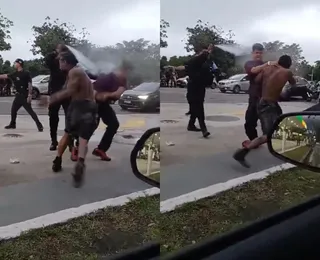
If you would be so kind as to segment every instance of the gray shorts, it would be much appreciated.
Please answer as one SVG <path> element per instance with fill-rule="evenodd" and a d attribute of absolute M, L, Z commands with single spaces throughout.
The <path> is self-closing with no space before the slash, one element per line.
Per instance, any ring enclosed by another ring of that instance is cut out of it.
<path fill-rule="evenodd" d="M 261 99 L 259 103 L 257 108 L 258 110 L 258 114 L 261 124 L 263 135 L 268 135 L 270 131 L 271 131 L 273 127 L 275 122 L 282 113 L 282 110 L 278 103 L 279 102 L 272 102 Z"/>
<path fill-rule="evenodd" d="M 75 136 L 77 136 L 86 140 L 90 139 L 97 127 L 98 118 L 97 107 L 96 103 L 92 101 L 86 100 L 77 100 L 75 101 L 71 101 L 70 105 L 69 105 L 66 117 L 66 123 L 65 132 Z"/>

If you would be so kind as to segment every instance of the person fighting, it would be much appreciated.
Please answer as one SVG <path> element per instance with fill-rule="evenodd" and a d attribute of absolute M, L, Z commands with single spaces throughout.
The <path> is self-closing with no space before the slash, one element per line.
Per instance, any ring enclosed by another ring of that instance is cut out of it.
<path fill-rule="evenodd" d="M 211 53 L 213 48 L 212 44 L 208 45 L 199 46 L 201 47 L 196 50 L 196 55 L 189 60 L 184 66 L 179 66 L 175 68 L 178 70 L 185 70 L 187 75 L 189 76 L 189 80 L 187 86 L 187 98 L 189 105 L 190 117 L 187 129 L 189 131 L 198 132 L 202 132 L 203 137 L 207 138 L 210 134 L 207 129 L 205 122 L 204 102 L 205 98 L 206 87 L 210 84 L 212 84 L 213 76 L 210 70 L 210 61 L 209 57 Z M 200 129 L 195 126 L 196 119 L 198 119 Z"/>
<path fill-rule="evenodd" d="M 32 89 L 33 91 L 32 83 L 32 79 L 30 73 L 24 69 L 24 61 L 21 59 L 16 59 L 14 63 L 15 69 L 16 71 L 11 74 L 4 74 L 0 75 L 0 79 L 11 79 L 16 89 L 16 94 L 12 104 L 11 111 L 11 120 L 9 125 L 5 126 L 5 129 L 16 129 L 16 120 L 18 111 L 22 106 L 26 110 L 35 122 L 39 132 L 43 132 L 43 126 L 39 120 L 37 115 L 34 111 L 31 104 L 32 100 Z"/>
<path fill-rule="evenodd" d="M 60 70 L 58 56 L 60 52 L 64 51 L 68 51 L 68 48 L 62 44 L 58 44 L 53 52 L 49 54 L 45 57 L 45 63 L 50 72 L 50 77 L 48 87 L 48 94 L 51 95 L 61 90 L 65 84 L 67 75 L 67 72 Z M 48 110 L 50 131 L 51 143 L 49 150 L 54 151 L 57 149 L 58 143 L 57 138 L 57 134 L 59 119 L 59 111 L 62 106 L 63 109 L 66 116 L 68 106 L 71 101 L 67 99 L 57 103 L 53 104 L 49 106 Z"/>
<path fill-rule="evenodd" d="M 252 60 L 246 62 L 244 66 L 245 71 L 249 77 L 249 89 L 248 91 L 249 95 L 248 106 L 245 115 L 245 125 L 244 123 L 245 132 L 249 140 L 245 140 L 242 144 L 243 147 L 247 147 L 251 141 L 258 137 L 257 128 L 258 117 L 257 110 L 257 106 L 259 102 L 261 95 L 261 84 L 255 81 L 255 77 L 268 65 L 275 65 L 277 62 L 270 62 L 265 63 L 263 60 L 264 46 L 259 43 L 255 43 L 252 47 Z"/>
<path fill-rule="evenodd" d="M 233 156 L 233 158 L 246 168 L 251 167 L 245 159 L 246 155 L 253 149 L 267 142 L 267 136 L 272 130 L 274 124 L 278 117 L 282 114 L 282 110 L 278 103 L 279 98 L 282 90 L 286 83 L 288 82 L 293 86 L 296 82 L 290 69 L 292 62 L 291 57 L 287 55 L 284 55 L 279 58 L 278 65 L 272 66 L 264 67 L 256 77 L 255 82 L 262 85 L 262 96 L 257 106 L 257 111 L 261 124 L 263 135 L 254 139 L 244 148 L 237 150 Z"/>
<path fill-rule="evenodd" d="M 78 62 L 74 54 L 68 51 L 59 53 L 59 66 L 61 70 L 67 72 L 66 88 L 55 93 L 50 96 L 50 106 L 60 103 L 64 100 L 71 99 L 66 116 L 66 123 L 65 132 L 58 145 L 57 154 L 56 158 L 54 159 L 52 168 L 54 172 L 58 172 L 62 170 L 62 156 L 66 149 L 70 141 L 71 135 L 79 137 L 78 157 L 73 174 L 73 176 L 75 187 L 78 187 L 82 184 L 85 171 L 85 160 L 88 148 L 88 143 L 97 126 L 97 106 L 95 100 L 94 92 L 92 83 L 85 71 L 81 68 L 77 66 Z"/>
<path fill-rule="evenodd" d="M 103 74 L 98 77 L 94 84 L 94 88 L 97 93 L 98 114 L 102 121 L 107 127 L 105 132 L 97 148 L 94 149 L 92 153 L 95 156 L 100 157 L 101 160 L 107 161 L 111 161 L 111 157 L 108 156 L 106 152 L 108 151 L 111 146 L 114 137 L 118 130 L 119 126 L 119 122 L 115 112 L 110 104 L 110 102 L 118 100 L 122 94 L 127 88 L 127 79 L 129 72 L 133 69 L 132 65 L 128 61 L 124 61 L 120 67 L 114 72 L 107 74 Z"/>

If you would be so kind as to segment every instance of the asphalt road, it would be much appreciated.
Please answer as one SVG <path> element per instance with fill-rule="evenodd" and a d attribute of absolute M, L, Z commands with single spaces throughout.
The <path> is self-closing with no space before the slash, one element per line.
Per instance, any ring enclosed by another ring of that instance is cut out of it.
<path fill-rule="evenodd" d="M 10 115 L 11 108 L 12 102 L 14 97 L 0 97 L 0 115 Z M 38 101 L 33 99 L 32 104 L 33 108 L 35 112 L 39 115 L 46 115 L 48 114 L 48 110 L 46 107 L 42 107 L 38 105 Z M 149 114 L 156 114 L 154 113 L 146 113 L 138 112 L 133 110 L 127 111 L 122 110 L 117 104 L 112 105 L 112 106 L 116 113 L 117 114 L 129 114 L 127 115 L 134 113 Z M 22 108 L 18 111 L 18 115 L 27 115 L 28 113 Z M 63 110 L 62 107 L 60 110 L 60 114 L 63 114 Z"/>
<path fill-rule="evenodd" d="M 206 94 L 206 103 L 228 103 L 232 104 L 239 103 L 244 103 L 248 102 L 248 94 L 242 93 L 238 94 L 228 93 L 222 93 L 217 89 L 211 90 L 213 89 L 207 89 Z M 161 94 L 161 103 L 187 103 L 186 96 L 186 89 L 178 88 L 161 88 L 160 92 Z"/>

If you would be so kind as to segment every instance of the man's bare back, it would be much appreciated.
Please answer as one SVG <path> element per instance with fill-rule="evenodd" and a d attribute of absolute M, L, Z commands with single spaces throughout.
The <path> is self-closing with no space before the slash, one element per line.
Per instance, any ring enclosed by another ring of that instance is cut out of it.
<path fill-rule="evenodd" d="M 91 80 L 83 69 L 77 66 L 76 66 L 69 71 L 67 79 L 67 88 L 72 92 L 71 96 L 72 100 L 86 100 L 95 101 L 93 87 Z"/>
<path fill-rule="evenodd" d="M 256 78 L 256 82 L 262 82 L 262 99 L 267 101 L 276 102 L 278 101 L 283 88 L 288 81 L 292 85 L 296 83 L 295 79 L 294 79 L 292 71 L 288 69 L 286 69 L 280 66 L 268 66 L 259 73 Z"/>

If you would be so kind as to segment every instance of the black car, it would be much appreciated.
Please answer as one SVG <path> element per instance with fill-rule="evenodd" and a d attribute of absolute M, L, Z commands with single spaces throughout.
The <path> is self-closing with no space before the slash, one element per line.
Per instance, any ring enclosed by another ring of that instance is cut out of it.
<path fill-rule="evenodd" d="M 308 81 L 306 79 L 299 77 L 295 77 L 296 81 L 296 85 L 294 86 L 292 86 L 288 83 L 285 85 L 280 96 L 280 100 L 283 101 L 289 101 L 294 97 L 299 97 L 307 101 L 311 101 L 313 96 L 313 93 L 311 89 L 310 90 L 310 85 Z"/>
<path fill-rule="evenodd" d="M 150 110 L 156 110 L 160 109 L 160 83 L 154 82 L 146 82 L 148 83 L 143 83 L 136 87 L 130 90 L 126 90 L 122 95 L 119 100 L 119 104 L 121 108 L 125 110 L 129 109 Z"/>

